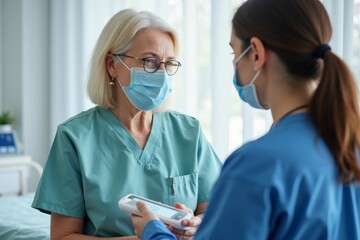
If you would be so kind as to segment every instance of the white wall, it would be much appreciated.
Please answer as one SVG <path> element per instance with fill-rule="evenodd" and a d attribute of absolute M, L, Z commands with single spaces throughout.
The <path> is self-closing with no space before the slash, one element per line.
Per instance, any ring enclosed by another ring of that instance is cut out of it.
<path fill-rule="evenodd" d="M 23 11 L 22 28 L 23 37 L 22 46 L 23 51 L 22 56 L 22 67 L 23 71 L 22 82 L 22 93 L 23 97 L 22 106 L 23 133 L 22 138 L 24 142 L 24 146 L 25 154 L 29 154 L 43 166 L 46 161 L 51 140 L 49 136 L 49 74 L 49 23 L 49 0 L 23 0 L 22 11 Z M 29 190 L 34 186 L 34 183 L 30 183 Z"/>
<path fill-rule="evenodd" d="M 49 40 L 49 0 L 2 0 L 0 10 L 1 20 L 0 24 L 1 34 L 0 50 L 1 80 L 0 96 L 1 94 L 0 110 L 8 110 L 15 115 L 16 121 L 14 125 L 15 129 L 19 134 L 20 139 L 23 143 L 24 154 L 31 155 L 33 159 L 43 165 L 46 160 L 50 145 L 49 136 L 49 105 L 48 101 L 49 85 L 49 48 L 48 44 Z M 29 190 L 35 190 L 38 177 L 30 177 Z"/>
<path fill-rule="evenodd" d="M 21 41 L 22 37 L 21 30 L 21 1 L 17 0 L 3 0 L 2 3 L 1 13 L 2 19 L 2 37 L 1 35 L 2 43 L 2 56 L 2 87 L 2 106 L 4 110 L 10 110 L 17 120 L 15 124 L 16 128 L 20 133 L 22 129 L 21 116 L 21 104 L 22 100 L 21 89 L 21 80 L 22 76 L 21 61 Z"/>

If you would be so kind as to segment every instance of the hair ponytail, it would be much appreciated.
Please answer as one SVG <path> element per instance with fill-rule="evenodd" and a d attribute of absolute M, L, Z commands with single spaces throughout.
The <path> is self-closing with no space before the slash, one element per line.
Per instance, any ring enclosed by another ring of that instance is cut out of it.
<path fill-rule="evenodd" d="M 332 152 L 340 168 L 341 174 L 341 181 L 345 182 L 356 181 L 360 182 L 360 168 L 358 160 L 359 155 L 357 155 L 360 148 L 360 120 L 359 107 L 357 93 L 357 87 L 350 71 L 346 65 L 340 58 L 330 51 L 325 51 L 323 59 L 324 59 L 323 72 L 319 85 L 309 105 L 309 112 L 314 120 L 320 135 L 322 136 Z"/>

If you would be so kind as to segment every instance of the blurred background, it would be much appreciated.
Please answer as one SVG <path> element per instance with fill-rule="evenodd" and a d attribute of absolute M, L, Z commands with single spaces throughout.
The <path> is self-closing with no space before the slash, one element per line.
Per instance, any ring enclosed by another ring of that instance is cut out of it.
<path fill-rule="evenodd" d="M 58 124 L 70 117 L 93 106 L 88 97 L 86 91 L 90 57 L 101 30 L 113 14 L 125 8 L 151 11 L 159 15 L 178 31 L 180 39 L 180 52 L 178 58 L 182 65 L 175 78 L 171 104 L 171 109 L 185 113 L 199 119 L 206 135 L 221 158 L 225 159 L 230 152 L 245 142 L 261 136 L 270 128 L 272 121 L 269 111 L 255 110 L 242 103 L 232 85 L 233 70 L 231 50 L 229 44 L 232 17 L 236 9 L 243 1 L 238 0 L 64 0 L 0 0 L 0 111 L 9 111 L 15 118 L 14 127 L 22 144 L 22 154 L 30 155 L 37 162 L 44 166 Z M 360 82 L 360 0 L 323 0 L 331 19 L 333 27 L 333 38 L 330 44 L 333 50 L 348 63 L 359 84 Z M 36 180 L 29 178 L 29 190 L 35 190 Z M 0 179 L 0 184 L 9 179 Z"/>

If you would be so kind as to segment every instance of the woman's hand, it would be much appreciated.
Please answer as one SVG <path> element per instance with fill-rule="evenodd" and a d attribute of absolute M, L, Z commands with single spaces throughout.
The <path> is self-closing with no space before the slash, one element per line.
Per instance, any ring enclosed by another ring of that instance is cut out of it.
<path fill-rule="evenodd" d="M 142 216 L 138 216 L 133 214 L 132 213 L 131 218 L 135 231 L 135 233 L 139 239 L 141 239 L 141 235 L 147 223 L 151 221 L 152 220 L 159 220 L 158 216 L 152 212 L 151 211 L 146 205 L 144 202 L 138 201 L 136 204 L 138 209 L 140 212 Z"/>
<path fill-rule="evenodd" d="M 176 235 L 177 239 L 182 240 L 192 240 L 196 232 L 198 227 L 203 219 L 198 216 L 194 216 L 194 214 L 192 210 L 184 205 L 184 204 L 177 203 L 176 202 L 174 206 L 179 209 L 182 209 L 192 214 L 192 218 L 186 220 L 182 220 L 181 224 L 184 226 L 192 227 L 190 229 L 186 230 L 179 230 L 172 226 L 168 226 L 168 229 Z"/>

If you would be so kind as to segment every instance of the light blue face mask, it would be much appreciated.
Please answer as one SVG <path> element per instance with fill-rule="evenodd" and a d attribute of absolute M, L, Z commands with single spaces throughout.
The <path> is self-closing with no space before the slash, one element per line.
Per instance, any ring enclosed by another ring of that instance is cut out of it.
<path fill-rule="evenodd" d="M 262 71 L 258 70 L 255 75 L 248 85 L 240 86 L 238 82 L 237 76 L 237 72 L 236 63 L 241 59 L 251 50 L 251 46 L 247 47 L 234 62 L 234 70 L 233 83 L 240 97 L 244 102 L 248 103 L 251 107 L 259 109 L 267 109 L 262 106 L 259 101 L 257 96 L 255 84 L 254 86 L 255 79 L 256 80 Z"/>
<path fill-rule="evenodd" d="M 165 70 L 158 70 L 154 73 L 150 73 L 146 72 L 143 68 L 130 68 L 118 57 L 119 60 L 130 70 L 131 74 L 131 81 L 129 86 L 123 87 L 119 80 L 117 79 L 119 84 L 123 89 L 126 95 L 132 104 L 138 109 L 144 111 L 148 111 L 157 108 L 163 104 L 172 90 L 171 81 L 172 83 L 172 77 L 167 74 Z"/>

